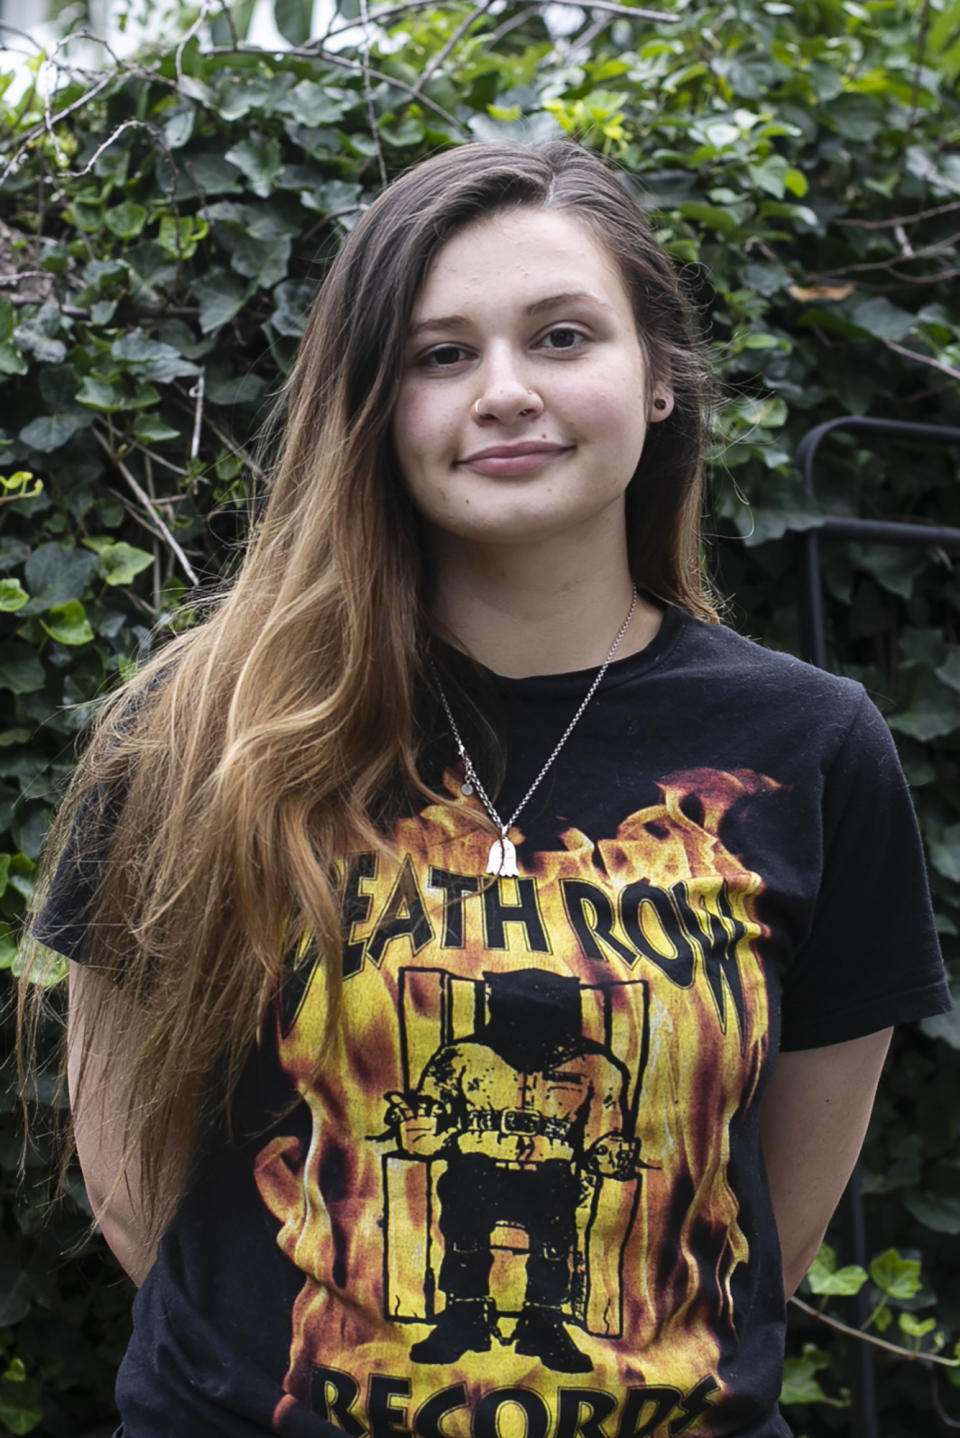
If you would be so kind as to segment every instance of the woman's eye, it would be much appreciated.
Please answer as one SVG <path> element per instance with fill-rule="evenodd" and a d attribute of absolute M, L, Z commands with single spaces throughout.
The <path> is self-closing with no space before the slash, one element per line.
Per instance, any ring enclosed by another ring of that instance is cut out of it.
<path fill-rule="evenodd" d="M 585 341 L 586 337 L 581 331 L 569 326 L 556 326 L 546 333 L 540 342 L 549 349 L 567 350 L 575 348 Z"/>
<path fill-rule="evenodd" d="M 436 347 L 423 355 L 420 361 L 421 365 L 427 368 L 439 369 L 451 367 L 461 362 L 466 352 L 459 346 L 452 344 L 445 344 Z"/>

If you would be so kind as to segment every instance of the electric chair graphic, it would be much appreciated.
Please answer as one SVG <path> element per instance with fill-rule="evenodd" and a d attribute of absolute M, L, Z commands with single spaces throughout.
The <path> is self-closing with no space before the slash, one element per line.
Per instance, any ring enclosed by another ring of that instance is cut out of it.
<path fill-rule="evenodd" d="M 637 1209 L 643 1164 L 634 1134 L 641 1087 L 649 1051 L 649 992 L 643 979 L 588 987 L 576 979 L 533 969 L 485 974 L 481 980 L 458 978 L 441 969 L 408 967 L 400 969 L 399 1014 L 404 1092 L 388 1094 L 387 1120 L 398 1143 L 382 1160 L 384 1195 L 384 1315 L 398 1323 L 439 1324 L 452 1302 L 482 1304 L 485 1319 L 517 1317 L 516 1338 L 535 1310 L 574 1323 L 593 1336 L 622 1336 L 622 1257 Z M 593 1366 L 565 1334 L 557 1334 L 564 1356 L 549 1365 L 583 1372 Z M 424 1341 L 410 1350 L 416 1361 L 441 1361 Z M 516 1351 L 543 1354 L 543 1340 L 530 1339 Z"/>

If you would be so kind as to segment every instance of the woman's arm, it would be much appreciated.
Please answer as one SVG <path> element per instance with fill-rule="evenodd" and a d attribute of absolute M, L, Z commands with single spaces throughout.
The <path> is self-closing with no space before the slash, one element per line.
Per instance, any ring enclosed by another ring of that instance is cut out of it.
<path fill-rule="evenodd" d="M 138 1287 L 153 1263 L 154 1253 L 145 1241 L 138 1167 L 135 1158 L 128 1166 L 123 1179 L 115 1186 L 123 1155 L 123 1122 L 111 1058 L 109 1038 L 111 1007 L 123 1002 L 112 982 L 87 966 L 70 961 L 67 1039 L 67 1074 L 75 1143 L 89 1202 L 106 1243 Z M 97 1049 L 88 1047 L 85 1014 L 106 1004 L 100 1023 Z M 82 1086 L 78 1092 L 82 1062 L 84 1066 Z"/>
<path fill-rule="evenodd" d="M 762 1146 L 782 1251 L 785 1296 L 791 1296 L 816 1254 L 828 1224 L 856 1162 L 863 1141 L 892 1030 L 888 1029 L 857 1039 L 820 1048 L 781 1052 L 760 1113 Z"/>

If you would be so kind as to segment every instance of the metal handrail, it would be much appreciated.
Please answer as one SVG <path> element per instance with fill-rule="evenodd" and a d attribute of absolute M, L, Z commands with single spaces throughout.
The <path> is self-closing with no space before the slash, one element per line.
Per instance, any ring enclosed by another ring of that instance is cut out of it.
<path fill-rule="evenodd" d="M 800 607 L 801 650 L 805 658 L 824 670 L 827 666 L 820 551 L 820 538 L 854 540 L 918 547 L 930 546 L 960 551 L 960 529 L 909 522 L 865 519 L 854 516 L 826 515 L 802 536 L 803 559 Z M 960 445 L 960 428 L 856 416 L 841 416 L 810 429 L 797 447 L 795 463 L 811 496 L 815 494 L 814 467 L 817 452 L 823 440 L 837 430 L 858 431 L 873 439 L 893 438 L 945 446 Z M 879 1438 L 875 1380 L 870 1345 L 852 1339 L 853 1399 L 851 1438 Z M 866 1236 L 858 1166 L 854 1171 L 840 1204 L 846 1241 L 854 1263 L 867 1267 Z M 864 1289 L 853 1299 L 858 1327 L 866 1321 L 869 1309 Z"/>

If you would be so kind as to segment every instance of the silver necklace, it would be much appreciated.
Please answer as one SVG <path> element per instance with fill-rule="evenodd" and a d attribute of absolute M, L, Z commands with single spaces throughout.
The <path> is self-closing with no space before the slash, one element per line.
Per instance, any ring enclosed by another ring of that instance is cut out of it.
<path fill-rule="evenodd" d="M 638 598 L 637 588 L 634 584 L 630 606 L 606 656 L 583 699 L 554 748 L 506 823 L 501 818 L 483 786 L 463 742 L 436 668 L 431 661 L 432 674 L 464 768 L 464 780 L 460 792 L 465 798 L 477 794 L 498 831 L 498 838 L 492 842 L 485 873 L 496 876 L 513 877 L 517 875 L 516 848 L 508 836 L 508 832 L 558 756 L 593 697 L 618 649 L 634 614 Z"/>

